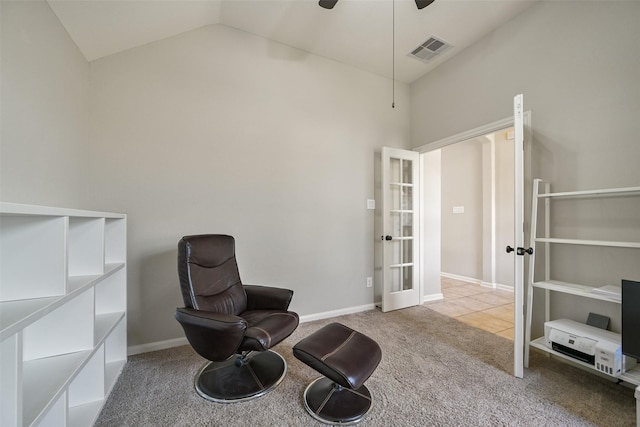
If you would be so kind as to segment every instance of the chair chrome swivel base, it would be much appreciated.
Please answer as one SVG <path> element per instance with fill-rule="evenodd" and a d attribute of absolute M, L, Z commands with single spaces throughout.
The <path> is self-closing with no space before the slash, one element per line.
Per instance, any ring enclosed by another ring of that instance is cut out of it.
<path fill-rule="evenodd" d="M 370 412 L 372 404 L 371 395 L 367 387 L 363 385 L 359 388 L 354 390 L 337 384 L 327 377 L 320 377 L 309 384 L 304 393 L 304 400 L 305 408 L 312 417 L 326 424 L 339 425 L 346 425 L 358 423 L 366 415 Z"/>
<path fill-rule="evenodd" d="M 243 401 L 259 397 L 274 389 L 284 378 L 287 368 L 286 362 L 282 356 L 271 350 L 260 352 L 252 352 L 247 355 L 242 364 L 238 366 L 237 357 L 232 357 L 222 362 L 209 362 L 200 370 L 195 379 L 195 388 L 199 395 L 208 400 L 219 403 L 231 403 Z"/>

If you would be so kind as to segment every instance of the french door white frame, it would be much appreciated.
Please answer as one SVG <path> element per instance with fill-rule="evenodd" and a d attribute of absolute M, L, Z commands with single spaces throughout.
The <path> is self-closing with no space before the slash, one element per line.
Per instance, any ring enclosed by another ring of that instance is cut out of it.
<path fill-rule="evenodd" d="M 382 280 L 382 307 L 383 312 L 419 305 L 422 291 L 421 283 L 420 256 L 420 170 L 419 166 L 420 156 L 416 151 L 387 147 L 383 147 L 381 155 L 382 171 L 382 191 L 383 219 L 381 240 L 383 257 Z M 410 286 L 405 288 L 402 277 L 404 271 L 410 271 Z M 396 161 L 397 168 L 397 177 L 392 172 L 392 161 Z M 410 174 L 404 175 L 405 171 L 402 165 L 408 165 Z M 404 225 L 408 225 L 411 234 L 405 234 Z M 409 256 L 404 251 L 405 245 L 408 250 Z M 392 197 L 395 191 L 397 197 Z M 392 245 L 396 244 L 395 250 Z M 395 276 L 396 271 L 399 275 Z"/>
<path fill-rule="evenodd" d="M 414 148 L 418 153 L 425 153 L 454 144 L 489 134 L 514 126 L 514 115 L 510 117 L 494 122 L 439 140 Z M 524 331 L 524 287 L 515 290 L 514 301 L 522 302 L 514 305 L 515 309 L 514 336 L 514 377 L 523 377 Z M 531 170 L 531 145 L 532 135 L 531 110 L 523 112 L 524 132 L 524 177 L 523 194 L 525 203 L 524 212 L 530 211 L 529 205 L 531 198 L 529 193 L 531 186 L 532 179 Z M 527 277 L 527 272 L 529 267 L 528 258 L 525 258 L 525 266 L 523 280 Z M 422 168 L 419 172 L 421 180 L 424 173 Z M 525 223 L 524 228 L 526 234 L 529 228 Z M 525 241 L 530 241 L 529 237 L 525 235 Z M 422 297 L 422 279 L 421 281 L 421 299 Z M 421 238 L 421 253 L 423 243 Z"/>

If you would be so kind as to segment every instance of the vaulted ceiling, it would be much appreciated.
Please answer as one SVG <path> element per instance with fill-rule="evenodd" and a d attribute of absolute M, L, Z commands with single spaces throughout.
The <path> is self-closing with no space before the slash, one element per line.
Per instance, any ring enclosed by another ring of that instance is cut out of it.
<path fill-rule="evenodd" d="M 533 4 L 537 0 L 438 0 L 422 10 L 417 9 L 414 0 L 340 0 L 332 10 L 322 9 L 316 0 L 48 0 L 50 6 L 88 61 L 96 59 L 211 24 L 224 25 L 244 31 L 389 78 L 395 73 L 395 80 L 411 83 L 484 36 Z M 407 55 L 433 35 L 452 46 L 426 63 Z"/>

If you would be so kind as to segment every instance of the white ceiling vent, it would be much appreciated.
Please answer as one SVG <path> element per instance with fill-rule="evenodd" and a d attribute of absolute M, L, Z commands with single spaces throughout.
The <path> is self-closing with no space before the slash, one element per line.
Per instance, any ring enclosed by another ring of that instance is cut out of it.
<path fill-rule="evenodd" d="M 409 55 L 410 56 L 421 61 L 426 62 L 445 51 L 452 46 L 447 43 L 443 41 L 432 36 L 426 41 L 412 51 Z"/>

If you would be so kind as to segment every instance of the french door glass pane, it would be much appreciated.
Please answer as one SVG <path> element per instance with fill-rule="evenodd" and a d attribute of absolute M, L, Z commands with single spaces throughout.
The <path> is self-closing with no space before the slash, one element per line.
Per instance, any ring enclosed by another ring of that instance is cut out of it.
<path fill-rule="evenodd" d="M 413 246 L 413 240 L 404 240 L 402 241 L 403 247 L 402 259 L 403 257 L 402 263 L 404 264 L 413 262 L 413 252 L 412 254 Z"/>
<path fill-rule="evenodd" d="M 413 267 L 411 266 L 404 266 L 402 269 L 402 273 L 403 278 L 402 289 L 404 290 L 408 290 L 413 288 Z"/>
<path fill-rule="evenodd" d="M 389 189 L 389 193 L 390 197 L 391 205 L 390 204 L 392 210 L 398 210 L 402 207 L 402 202 L 401 198 L 405 196 L 401 193 L 402 189 L 400 186 L 392 184 Z"/>
<path fill-rule="evenodd" d="M 401 180 L 402 174 L 401 176 L 402 169 L 401 160 L 396 158 L 391 158 L 390 161 L 390 178 L 389 182 L 392 183 L 398 183 L 402 182 Z"/>
<path fill-rule="evenodd" d="M 389 216 L 389 219 L 391 223 L 390 226 L 391 235 L 396 237 L 401 236 L 402 224 L 401 219 L 402 221 L 401 214 L 398 212 L 391 212 Z"/>
<path fill-rule="evenodd" d="M 403 263 L 402 259 L 401 246 L 401 241 L 399 240 L 393 240 L 387 243 L 390 245 L 391 251 L 391 264 L 395 264 L 395 265 Z"/>
<path fill-rule="evenodd" d="M 413 182 L 412 169 L 412 161 L 408 160 L 403 160 L 402 163 L 402 182 L 405 183 L 411 183 Z"/>
<path fill-rule="evenodd" d="M 409 237 L 413 236 L 413 223 L 412 219 L 413 217 L 411 213 L 403 213 L 402 215 L 401 213 L 402 221 L 402 232 L 401 236 L 405 237 Z"/>
<path fill-rule="evenodd" d="M 402 276 L 401 278 L 402 269 L 399 267 L 391 267 L 390 270 L 390 278 L 391 282 L 390 286 L 391 292 L 398 292 L 402 290 Z"/>
<path fill-rule="evenodd" d="M 403 188 L 402 186 L 402 196 L 401 209 L 404 210 L 411 210 L 413 209 L 412 202 L 413 201 L 412 194 L 412 187 L 408 187 L 404 186 Z"/>

